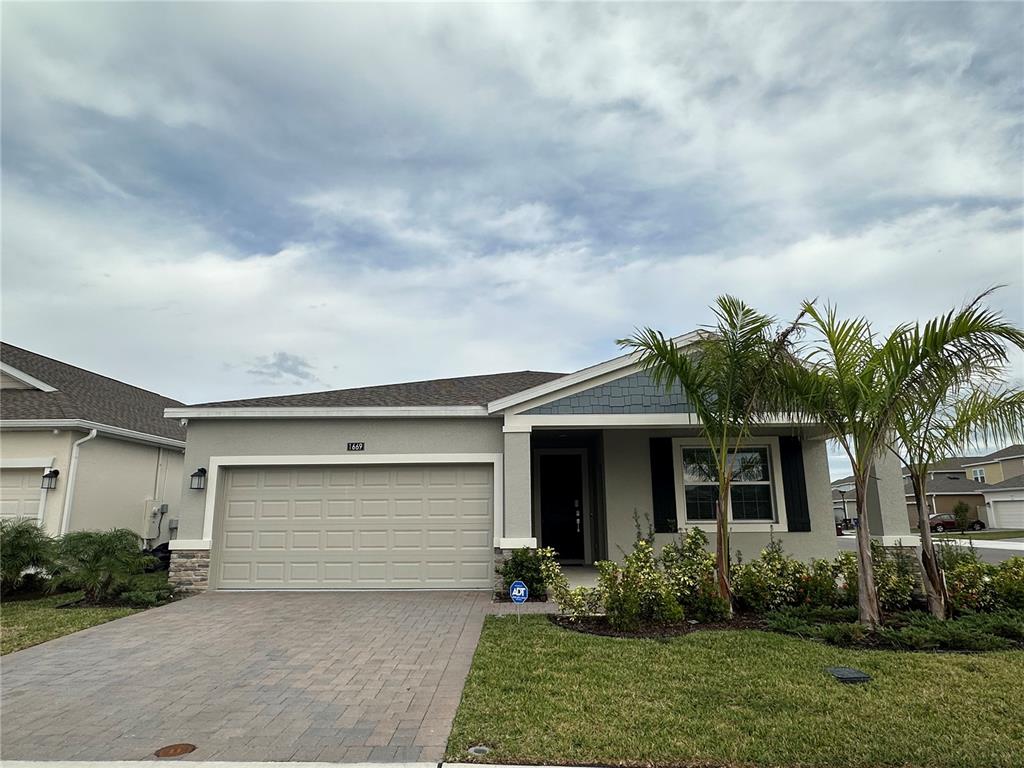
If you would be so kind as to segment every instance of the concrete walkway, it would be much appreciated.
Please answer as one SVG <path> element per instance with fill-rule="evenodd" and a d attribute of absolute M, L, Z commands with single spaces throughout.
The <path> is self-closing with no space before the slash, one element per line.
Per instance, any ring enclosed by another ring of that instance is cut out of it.
<path fill-rule="evenodd" d="M 493 606 L 486 592 L 404 592 L 242 593 L 214 592 L 134 615 L 5 656 L 2 660 L 2 741 L 0 755 L 4 760 L 139 760 L 149 758 L 158 747 L 181 742 L 196 744 L 198 750 L 178 760 L 436 762 L 441 760 L 485 614 L 506 606 Z"/>

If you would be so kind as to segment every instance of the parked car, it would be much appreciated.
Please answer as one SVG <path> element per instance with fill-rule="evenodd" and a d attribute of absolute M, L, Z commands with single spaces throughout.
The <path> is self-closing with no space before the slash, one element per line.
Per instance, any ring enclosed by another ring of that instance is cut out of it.
<path fill-rule="evenodd" d="M 942 533 L 946 531 L 961 530 L 960 526 L 955 515 L 951 513 L 938 513 L 929 516 L 929 522 L 931 530 L 936 533 Z M 986 525 L 980 520 L 973 520 L 968 523 L 967 527 L 969 530 L 976 531 L 984 529 Z"/>

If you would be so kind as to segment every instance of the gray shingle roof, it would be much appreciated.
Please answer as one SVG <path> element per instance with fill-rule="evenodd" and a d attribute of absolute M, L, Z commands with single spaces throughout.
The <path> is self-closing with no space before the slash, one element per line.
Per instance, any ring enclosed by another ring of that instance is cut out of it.
<path fill-rule="evenodd" d="M 559 378 L 566 374 L 551 372 L 520 371 L 492 374 L 411 382 L 300 394 L 203 403 L 191 406 L 196 408 L 231 407 L 405 407 L 428 406 L 481 406 L 493 401 Z"/>
<path fill-rule="evenodd" d="M 4 389 L 0 398 L 0 418 L 7 420 L 43 419 L 81 419 L 158 436 L 181 440 L 185 440 L 185 430 L 177 421 L 163 417 L 163 409 L 183 405 L 178 401 L 125 383 L 6 343 L 0 343 L 0 360 L 9 365 L 55 388 L 54 393 L 31 389 Z"/>
<path fill-rule="evenodd" d="M 952 478 L 937 473 L 933 478 L 926 480 L 926 494 L 941 493 L 981 494 L 992 486 L 961 477 Z M 905 493 L 909 496 L 913 496 L 913 486 L 908 476 L 904 481 Z"/>
<path fill-rule="evenodd" d="M 994 462 L 1003 459 L 1019 457 L 1024 455 L 1024 445 L 1019 444 L 1015 444 L 988 454 L 982 457 L 971 458 L 967 461 L 974 464 Z"/>
<path fill-rule="evenodd" d="M 983 486 L 987 490 L 998 490 L 1016 488 L 1024 488 L 1024 475 L 1016 475 L 1005 479 L 1000 482 Z"/>

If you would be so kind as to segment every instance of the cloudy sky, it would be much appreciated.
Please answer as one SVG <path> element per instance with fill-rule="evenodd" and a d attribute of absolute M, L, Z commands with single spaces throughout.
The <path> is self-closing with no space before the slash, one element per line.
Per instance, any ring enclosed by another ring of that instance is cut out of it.
<path fill-rule="evenodd" d="M 1007 283 L 994 302 L 1016 321 L 1024 321 L 1022 4 L 483 5 L 119 4 L 107 6 L 3 3 L 2 336 L 6 340 L 190 402 L 509 370 L 573 370 L 617 355 L 614 340 L 641 324 L 681 333 L 709 320 L 708 301 L 727 290 L 785 318 L 805 296 L 832 299 L 845 313 L 870 315 L 880 327 L 934 314 L 995 283 Z"/>

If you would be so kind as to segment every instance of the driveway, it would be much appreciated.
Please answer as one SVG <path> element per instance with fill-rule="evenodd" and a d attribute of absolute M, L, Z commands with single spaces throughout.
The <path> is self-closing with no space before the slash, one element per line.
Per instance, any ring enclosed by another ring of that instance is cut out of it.
<path fill-rule="evenodd" d="M 5 656 L 2 660 L 2 759 L 142 760 L 162 746 L 185 741 L 198 746 L 191 759 L 331 761 L 438 761 L 442 757 L 484 616 L 491 608 L 488 594 L 479 592 L 211 593 L 158 608 Z"/>

